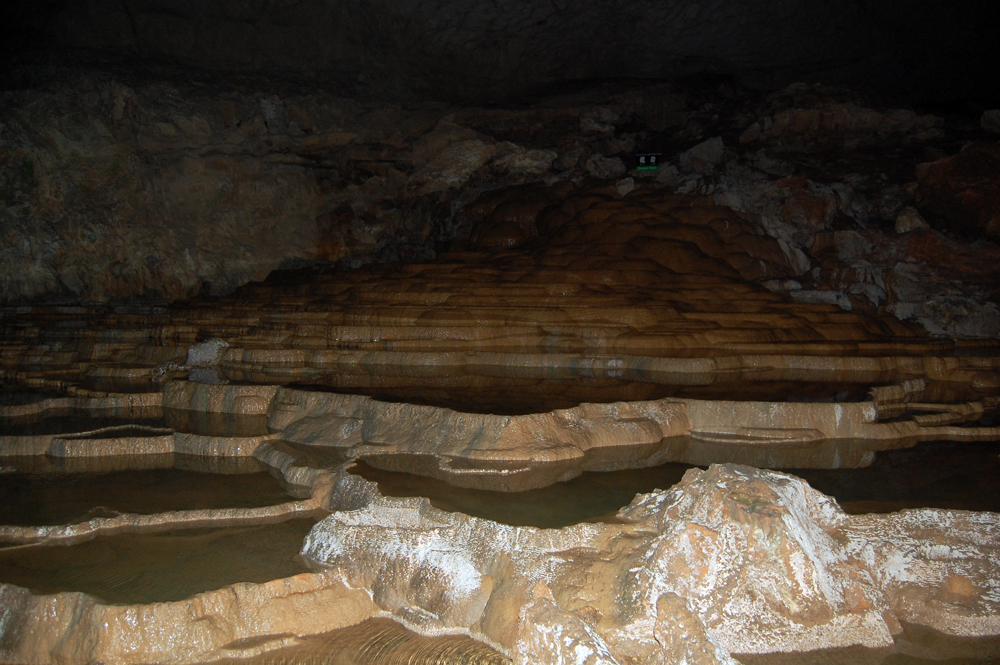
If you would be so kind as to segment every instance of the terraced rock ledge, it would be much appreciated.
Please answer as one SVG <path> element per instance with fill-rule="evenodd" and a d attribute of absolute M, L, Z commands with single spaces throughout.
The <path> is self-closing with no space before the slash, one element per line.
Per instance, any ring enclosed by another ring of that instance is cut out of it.
<path fill-rule="evenodd" d="M 466 634 L 517 663 L 748 662 L 768 654 L 851 662 L 878 662 L 897 652 L 928 658 L 998 656 L 1000 560 L 1000 519 L 997 514 L 928 509 L 848 517 L 834 501 L 793 476 L 731 463 L 690 470 L 678 485 L 638 496 L 611 521 L 551 529 L 509 526 L 434 508 L 426 499 L 382 497 L 375 484 L 349 472 L 356 460 L 440 477 L 459 485 L 510 490 L 550 484 L 587 470 L 632 467 L 726 452 L 751 463 L 865 464 L 877 451 L 929 439 L 996 439 L 995 427 L 948 427 L 899 417 L 920 398 L 923 380 L 872 390 L 873 400 L 861 403 L 717 402 L 686 399 L 596 404 L 526 416 L 491 416 L 298 389 L 169 382 L 161 395 L 163 408 L 268 415 L 268 436 L 234 437 L 163 434 L 163 447 L 217 457 L 254 456 L 304 499 L 269 508 L 181 512 L 99 519 L 62 527 L 2 527 L 0 540 L 21 547 L 54 547 L 113 533 L 272 523 L 306 513 L 325 516 L 303 542 L 301 554 L 316 571 L 262 584 L 243 583 L 180 601 L 142 605 L 113 605 L 82 593 L 36 594 L 8 583 L 0 586 L 4 617 L 0 658 L 12 662 L 100 661 L 193 663 L 265 654 L 376 617 L 387 617 L 424 635 Z M 0 439 L 3 455 L 80 456 L 146 444 L 148 437 L 88 438 L 64 436 L 27 446 L 21 436 Z M 333 450 L 328 468 L 309 467 L 307 451 Z"/>

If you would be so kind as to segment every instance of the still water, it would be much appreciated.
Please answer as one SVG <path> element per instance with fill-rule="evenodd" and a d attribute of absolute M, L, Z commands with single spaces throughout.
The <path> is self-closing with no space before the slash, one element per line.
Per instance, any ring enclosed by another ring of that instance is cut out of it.
<path fill-rule="evenodd" d="M 905 508 L 941 508 L 1000 512 L 1000 492 L 996 491 L 1000 470 L 1000 442 L 974 443 L 933 442 L 920 444 L 912 448 L 878 453 L 875 462 L 867 468 L 830 470 L 802 469 L 782 470 L 806 480 L 816 489 L 835 498 L 845 511 L 852 514 L 891 512 Z M 544 488 L 515 493 L 459 488 L 431 478 L 381 470 L 360 461 L 351 471 L 378 484 L 383 495 L 404 497 L 421 496 L 428 498 L 437 507 L 511 525 L 557 528 L 585 521 L 614 521 L 615 513 L 630 502 L 636 494 L 671 488 L 692 465 L 668 464 L 652 468 L 609 472 L 587 472 L 569 481 Z"/>
<path fill-rule="evenodd" d="M 231 508 L 253 508 L 281 504 L 292 500 L 279 481 L 264 471 L 242 474 L 215 474 L 175 468 L 162 468 L 145 470 L 124 470 L 105 473 L 27 473 L 17 472 L 0 474 L 0 525 L 43 526 L 76 523 L 96 517 L 107 517 L 123 513 L 154 514 L 168 511 Z"/>
<path fill-rule="evenodd" d="M 75 545 L 25 546 L 0 549 L 0 582 L 18 585 L 40 594 L 74 591 L 87 593 L 113 604 L 132 604 L 182 600 L 198 593 L 242 582 L 260 583 L 308 571 L 297 555 L 314 519 L 296 519 L 276 524 L 254 526 L 189 530 L 152 534 L 127 534 L 97 538 Z"/>

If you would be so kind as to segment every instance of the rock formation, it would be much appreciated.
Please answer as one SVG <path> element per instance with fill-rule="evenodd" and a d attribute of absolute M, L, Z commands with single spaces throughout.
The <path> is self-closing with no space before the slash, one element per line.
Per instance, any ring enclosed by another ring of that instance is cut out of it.
<path fill-rule="evenodd" d="M 493 663 L 649 663 L 879 662 L 899 658 L 1000 658 L 998 513 L 923 508 L 855 516 L 784 469 L 855 469 L 894 449 L 951 442 L 1000 442 L 1000 320 L 995 208 L 996 147 L 989 115 L 967 126 L 932 112 L 882 106 L 851 90 L 798 83 L 764 95 L 736 84 L 768 58 L 739 49 L 718 60 L 740 77 L 686 90 L 661 82 L 595 84 L 509 106 L 468 106 L 408 97 L 340 96 L 295 82 L 265 91 L 249 78 L 232 84 L 69 69 L 40 86 L 4 92 L 0 113 L 0 302 L 0 473 L 96 472 L 175 465 L 194 458 L 236 473 L 265 467 L 289 493 L 280 505 L 182 510 L 143 515 L 90 513 L 70 525 L 0 525 L 0 660 L 18 663 L 190 663 L 305 658 L 339 647 L 361 659 L 461 658 Z M 4 581 L 4 552 L 34 556 L 117 536 L 282 524 L 307 517 L 316 521 L 297 554 L 313 572 L 228 586 L 170 602 L 120 604 L 68 587 L 48 595 Z M 669 462 L 695 464 L 677 485 L 638 495 L 615 514 L 557 529 L 516 526 L 440 509 L 425 497 L 391 497 L 354 471 L 408 472 L 461 488 L 508 492 L 505 500 L 588 473 L 646 468 Z M 121 35 L 144 36 L 149 18 L 173 4 L 176 33 L 143 47 L 159 59 L 215 59 L 212 49 L 180 53 L 178 44 L 213 20 L 224 49 L 235 14 L 171 2 L 64 9 L 63 38 L 77 47 L 123 48 Z M 383 91 L 399 72 L 370 69 L 370 43 L 343 61 L 345 44 L 395 27 L 397 2 L 380 14 L 353 15 L 361 30 L 313 52 L 319 81 L 367 71 Z M 501 62 L 472 49 L 480 69 L 466 101 L 515 70 L 522 86 L 566 76 L 572 63 L 557 50 L 541 59 L 515 39 Z M 272 42 L 286 24 L 267 16 L 257 38 L 299 63 L 304 42 Z M 411 34 L 429 60 L 468 44 L 454 30 L 439 41 Z M 445 67 L 408 80 L 416 87 L 462 87 Z M 652 16 L 645 29 L 694 21 L 706 7 Z M 451 9 L 427 5 L 416 17 L 431 27 Z M 470 31 L 500 10 L 485 6 L 467 13 Z M 242 44 L 229 64 L 241 71 L 257 57 Z M 518 35 L 548 34 L 542 10 Z M 884 57 L 851 32 L 857 58 Z M 291 23 L 331 17 L 288 6 Z M 659 169 L 635 170 L 638 155 L 659 157 Z M 754 22 L 758 9 L 722 6 Z M 833 68 L 846 53 L 813 61 Z M 498 23 L 494 40 L 514 29 Z"/>
<path fill-rule="evenodd" d="M 298 485 L 311 487 L 312 500 L 332 512 L 310 532 L 301 552 L 325 571 L 201 594 L 184 601 L 137 606 L 111 606 L 78 592 L 39 597 L 12 585 L 0 586 L 6 614 L 3 658 L 15 662 L 110 660 L 131 662 L 191 662 L 264 654 L 383 613 L 424 634 L 465 633 L 488 643 L 518 663 L 623 662 L 737 662 L 765 653 L 850 662 L 877 662 L 895 651 L 933 658 L 948 656 L 995 657 L 997 548 L 996 514 L 923 509 L 884 515 L 845 516 L 836 503 L 793 476 L 730 464 L 690 471 L 676 487 L 639 496 L 610 523 L 590 523 L 559 529 L 513 527 L 435 509 L 425 500 L 381 497 L 374 485 L 344 470 L 311 470 L 267 440 L 257 446 L 255 456 Z M 6 541 L 29 542 L 38 536 L 6 528 Z M 218 511 L 211 523 L 233 523 L 233 511 Z M 70 534 L 59 527 L 45 534 L 53 544 Z M 157 518 L 131 528 L 159 528 Z"/>
<path fill-rule="evenodd" d="M 728 662 L 766 653 L 875 662 L 897 651 L 928 657 L 995 657 L 996 514 L 924 509 L 885 515 L 845 516 L 836 503 L 793 476 L 731 464 L 691 470 L 678 486 L 638 497 L 611 521 L 550 530 L 509 526 L 435 509 L 424 499 L 385 498 L 373 484 L 348 472 L 350 461 L 328 470 L 313 468 L 299 450 L 349 446 L 339 460 L 362 457 L 374 464 L 399 457 L 408 471 L 441 474 L 452 483 L 513 489 L 553 482 L 586 467 L 578 453 L 598 448 L 588 465 L 604 469 L 663 462 L 663 445 L 689 438 L 689 452 L 701 431 L 760 465 L 774 461 L 768 438 L 780 449 L 815 445 L 803 435 L 863 440 L 867 428 L 887 428 L 887 436 L 866 435 L 878 445 L 912 445 L 914 434 L 896 422 L 864 425 L 878 416 L 899 416 L 926 385 L 919 379 L 874 391 L 869 404 L 721 403 L 687 400 L 589 405 L 535 416 L 497 417 L 283 388 L 169 382 L 162 393 L 162 408 L 237 414 L 268 414 L 270 436 L 217 437 L 178 433 L 161 437 L 190 453 L 228 457 L 251 454 L 310 499 L 269 508 L 108 517 L 61 527 L 2 527 L 3 541 L 44 547 L 122 532 L 265 523 L 323 509 L 329 513 L 303 543 L 303 555 L 329 571 L 243 588 L 235 598 L 227 591 L 209 592 L 184 601 L 120 609 L 79 593 L 37 597 L 9 584 L 0 588 L 8 601 L 4 658 L 19 661 L 115 659 L 121 662 L 158 661 L 170 649 L 172 663 L 264 653 L 384 613 L 421 633 L 466 632 L 519 662 L 575 663 L 583 652 L 600 662 Z M 107 449 L 114 431 L 42 437 L 36 445 L 25 446 L 26 437 L 0 438 L 5 454 L 86 456 Z M 998 437 L 995 428 L 937 428 L 926 437 Z M 285 620 L 291 601 L 314 621 Z M 207 612 L 216 618 L 209 636 L 195 618 Z M 143 621 L 119 623 L 122 611 L 140 613 Z M 765 415 L 771 428 L 742 430 Z M 173 646 L 178 639 L 193 642 L 183 654 Z M 417 462 L 422 457 L 437 458 L 438 467 Z M 98 397 L 75 406 L 104 406 Z M 70 615 L 88 617 L 77 623 L 58 619 Z M 60 607 L 53 620 L 43 606 Z M 142 651 L 121 651 L 141 641 Z M 124 439 L 139 447 L 145 438 Z"/>
<path fill-rule="evenodd" d="M 996 609 L 985 590 L 994 584 L 997 542 L 981 519 L 995 526 L 997 518 L 926 510 L 874 517 L 848 518 L 830 500 L 792 477 L 738 466 L 711 466 L 706 472 L 692 471 L 673 489 L 639 497 L 619 513 L 620 525 L 584 525 L 553 531 L 508 527 L 436 511 L 420 500 L 381 500 L 359 511 L 336 513 L 318 525 L 304 544 L 305 556 L 344 571 L 350 584 L 371 589 L 375 604 L 391 608 L 402 621 L 425 630 L 462 627 L 514 653 L 515 662 L 580 662 L 580 651 L 596 662 L 678 662 L 698 651 L 696 662 L 732 662 L 729 658 L 768 653 L 803 655 L 823 650 L 874 663 L 893 648 L 895 636 L 915 637 L 928 627 L 953 640 L 988 634 Z M 917 552 L 952 529 L 962 534 L 962 545 L 933 563 Z M 988 641 L 969 641 L 966 656 L 993 657 Z M 930 656 L 936 648 L 932 643 L 908 643 L 906 647 Z M 703 636 L 703 641 L 691 645 L 690 634 Z M 915 545 L 914 534 L 927 545 Z"/>

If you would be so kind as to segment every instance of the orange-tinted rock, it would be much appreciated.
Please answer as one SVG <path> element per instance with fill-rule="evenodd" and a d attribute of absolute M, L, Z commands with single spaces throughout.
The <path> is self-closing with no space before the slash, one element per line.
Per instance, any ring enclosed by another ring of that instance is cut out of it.
<path fill-rule="evenodd" d="M 781 149 L 801 150 L 816 149 L 855 149 L 859 147 L 924 141 L 941 136 L 942 119 L 929 115 L 918 115 L 911 110 L 897 109 L 884 111 L 871 108 L 857 95 L 847 90 L 797 83 L 771 95 L 762 107 L 759 120 L 744 131 L 740 138 L 740 143 L 768 142 Z"/>
<path fill-rule="evenodd" d="M 37 596 L 17 586 L 0 584 L 0 632 L 0 660 L 17 663 L 92 662 L 142 663 L 157 662 L 198 663 L 224 655 L 242 657 L 258 655 L 286 640 L 323 633 L 371 618 L 375 611 L 367 593 L 346 587 L 336 576 L 304 574 L 260 584 L 241 584 L 174 602 L 139 605 L 111 605 L 79 592 Z M 16 623 L 5 620 L 16 616 Z"/>
<path fill-rule="evenodd" d="M 918 195 L 921 206 L 927 210 L 944 219 L 946 226 L 962 232 L 985 236 L 1000 241 L 1000 144 L 988 142 L 977 142 L 967 146 L 956 155 L 920 166 L 917 173 L 920 185 Z"/>

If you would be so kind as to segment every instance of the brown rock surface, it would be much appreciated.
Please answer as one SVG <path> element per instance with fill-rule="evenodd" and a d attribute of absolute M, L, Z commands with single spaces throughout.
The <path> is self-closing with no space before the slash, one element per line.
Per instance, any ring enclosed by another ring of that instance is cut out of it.
<path fill-rule="evenodd" d="M 379 614 L 427 634 L 464 631 L 523 663 L 722 663 L 797 660 L 877 662 L 890 655 L 997 657 L 997 515 L 928 510 L 850 517 L 799 479 L 750 466 L 839 468 L 869 464 L 877 451 L 941 439 L 995 441 L 1000 375 L 995 245 L 966 243 L 930 230 L 891 232 L 917 187 L 884 173 L 880 151 L 937 154 L 938 119 L 871 107 L 852 94 L 800 85 L 773 96 L 752 118 L 718 121 L 722 102 L 657 89 L 557 99 L 525 110 L 369 105 L 326 96 L 235 93 L 227 97 L 75 81 L 86 89 L 82 110 L 63 110 L 58 92 L 35 91 L 3 110 L 3 192 L 10 261 L 0 298 L 62 293 L 96 299 L 160 289 L 173 299 L 210 285 L 224 291 L 288 261 L 325 261 L 356 269 L 276 275 L 223 297 L 202 296 L 166 307 L 147 304 L 25 305 L 0 312 L 0 427 L 103 411 L 164 421 L 140 431 L 70 425 L 56 434 L 0 435 L 0 455 L 27 454 L 32 469 L 119 468 L 92 455 L 120 451 L 261 462 L 300 499 L 272 508 L 99 518 L 60 527 L 0 527 L 5 542 L 76 542 L 103 533 L 261 523 L 322 509 L 332 513 L 310 535 L 302 552 L 331 571 L 209 592 L 177 603 L 111 607 L 81 594 L 34 595 L 7 584 L 0 587 L 0 659 L 35 662 L 200 662 L 305 648 L 305 639 Z M 520 490 L 545 486 L 589 470 L 637 468 L 671 460 L 702 464 L 675 487 L 639 496 L 615 517 L 556 530 L 509 526 L 436 509 L 425 499 L 382 498 L 374 484 L 346 470 L 355 458 L 375 467 L 427 475 L 464 487 Z M 641 148 L 653 125 L 679 147 L 662 178 L 622 177 L 629 151 Z M 451 250 L 423 263 L 361 265 L 384 259 L 428 259 L 452 237 Z M 136 256 L 179 257 L 186 248 L 191 258 L 138 266 Z M 839 154 L 827 165 L 801 151 L 807 147 Z M 755 153 L 733 144 L 744 129 Z M 70 246 L 48 241 L 73 229 Z"/>
<path fill-rule="evenodd" d="M 589 254 L 605 238 L 622 246 L 610 261 L 653 254 L 663 269 L 721 276 L 738 275 L 801 302 L 888 313 L 946 337 L 995 338 L 1000 330 L 994 280 L 953 278 L 943 274 L 958 262 L 938 253 L 922 267 L 912 256 L 886 263 L 840 235 L 860 232 L 875 237 L 874 246 L 894 243 L 872 226 L 876 219 L 892 221 L 914 200 L 913 167 L 919 146 L 932 155 L 951 148 L 936 119 L 905 110 L 876 108 L 851 91 L 795 84 L 761 103 L 741 98 L 742 110 L 722 94 L 678 93 L 661 84 L 554 97 L 536 105 L 507 109 L 363 103 L 321 94 L 279 94 L 138 82 L 128 86 L 112 76 L 70 76 L 48 89 L 6 93 L 0 142 L 5 148 L 0 173 L 8 270 L 0 276 L 0 298 L 7 302 L 47 298 L 100 301 L 139 296 L 176 300 L 201 292 L 224 293 L 284 266 L 331 265 L 348 268 L 385 260 L 427 260 L 448 246 L 487 252 L 566 242 Z M 660 133 L 687 150 L 664 156 L 660 178 L 622 178 L 634 152 Z M 722 207 L 711 220 L 666 209 L 668 191 L 708 195 Z M 592 195 L 624 202 L 615 214 L 599 219 L 579 199 Z M 814 251 L 818 236 L 833 231 L 845 244 L 835 261 Z M 648 227 L 627 241 L 612 232 L 625 217 Z M 590 232 L 559 237 L 567 216 Z M 818 164 L 806 149 L 835 151 L 839 159 Z M 992 249 L 961 243 L 960 254 L 989 254 Z M 734 130 L 758 137 L 742 147 L 732 140 Z M 616 188 L 588 181 L 594 177 L 618 181 Z M 755 124 L 745 112 L 757 105 Z M 691 243 L 706 257 L 691 256 Z"/>
<path fill-rule="evenodd" d="M 741 467 L 713 466 L 707 471 L 690 471 L 674 489 L 639 497 L 619 514 L 622 525 L 581 525 L 556 531 L 505 526 L 437 511 L 420 499 L 378 499 L 359 512 L 336 513 L 313 529 L 303 549 L 310 558 L 344 572 L 352 584 L 372 589 L 374 603 L 424 630 L 462 627 L 514 653 L 515 662 L 672 662 L 686 652 L 700 662 L 730 662 L 728 654 L 807 654 L 824 650 L 877 660 L 891 652 L 904 624 L 933 623 L 936 630 L 955 638 L 987 637 L 997 632 L 987 621 L 949 621 L 949 613 L 928 609 L 934 620 L 921 616 L 922 609 L 899 601 L 894 580 L 905 578 L 913 595 L 939 595 L 942 579 L 952 595 L 967 593 L 970 585 L 951 581 L 975 557 L 981 571 L 995 571 L 996 531 L 981 526 L 997 522 L 992 514 L 975 515 L 957 558 L 942 559 L 932 551 L 939 538 L 950 543 L 948 525 L 966 521 L 964 514 L 937 510 L 938 521 L 923 520 L 919 546 L 912 543 L 915 513 L 850 519 L 830 500 L 793 477 Z M 940 642 L 907 646 L 941 658 Z M 870 530 L 866 524 L 898 524 L 904 529 Z M 989 642 L 979 641 L 980 656 L 990 652 Z M 521 618 L 515 632 L 509 624 L 514 614 Z M 935 573 L 908 575 L 926 567 Z M 708 641 L 689 642 L 701 633 Z"/>
<path fill-rule="evenodd" d="M 771 94 L 760 110 L 760 119 L 745 130 L 740 137 L 740 143 L 768 142 L 787 150 L 805 150 L 818 148 L 844 148 L 849 149 L 900 142 L 924 141 L 941 135 L 942 119 L 931 115 L 919 115 L 913 111 L 900 109 L 884 112 L 871 108 L 850 91 L 798 83 Z"/>
<path fill-rule="evenodd" d="M 513 491 L 541 487 L 573 477 L 586 470 L 609 470 L 655 466 L 669 461 L 702 464 L 727 460 L 773 468 L 832 468 L 870 465 L 875 451 L 910 446 L 919 441 L 947 439 L 988 440 L 1000 437 L 997 427 L 958 428 L 939 425 L 976 419 L 996 405 L 991 401 L 953 410 L 938 406 L 945 417 L 918 415 L 912 420 L 878 424 L 878 419 L 898 418 L 910 409 L 890 398 L 882 402 L 835 404 L 745 402 L 667 399 L 647 402 L 592 404 L 540 414 L 514 416 L 462 413 L 436 407 L 385 403 L 358 396 L 280 390 L 268 425 L 287 441 L 303 445 L 331 447 L 381 468 L 433 476 L 458 486 Z M 897 399 L 917 399 L 918 391 Z"/>
<path fill-rule="evenodd" d="M 405 112 L 395 105 L 366 105 L 326 94 L 263 95 L 254 91 L 218 93 L 157 82 L 128 86 L 109 76 L 72 77 L 46 90 L 6 93 L 0 115 L 0 197 L 4 228 L 4 263 L 12 268 L 0 274 L 0 301 L 9 302 L 56 296 L 91 302 L 141 296 L 174 300 L 205 292 L 224 293 L 284 266 L 339 261 L 354 263 L 434 256 L 434 244 L 447 237 L 448 206 L 439 209 L 439 192 L 447 199 L 496 155 L 495 140 L 442 119 L 446 112 L 433 103 Z M 506 177 L 542 177 L 554 157 L 510 143 L 496 172 Z"/>
<path fill-rule="evenodd" d="M 3 621 L 3 638 L 0 644 L 0 657 L 10 662 L 97 662 L 142 663 L 157 662 L 196 663 L 217 656 L 248 657 L 297 641 L 298 637 L 324 633 L 368 619 L 376 612 L 367 593 L 344 586 L 335 573 L 315 575 L 307 573 L 262 584 L 242 584 L 201 594 L 184 601 L 143 605 L 106 605 L 80 592 L 38 596 L 14 585 L 0 585 L 0 605 L 6 618 L 16 618 L 16 622 Z"/>
<path fill-rule="evenodd" d="M 966 233 L 985 236 L 994 240 L 1000 240 L 1000 165 L 1000 144 L 989 142 L 977 142 L 966 146 L 957 154 L 938 161 L 920 165 L 917 174 L 920 183 L 919 196 L 922 206 L 945 220 L 947 227 Z"/>

